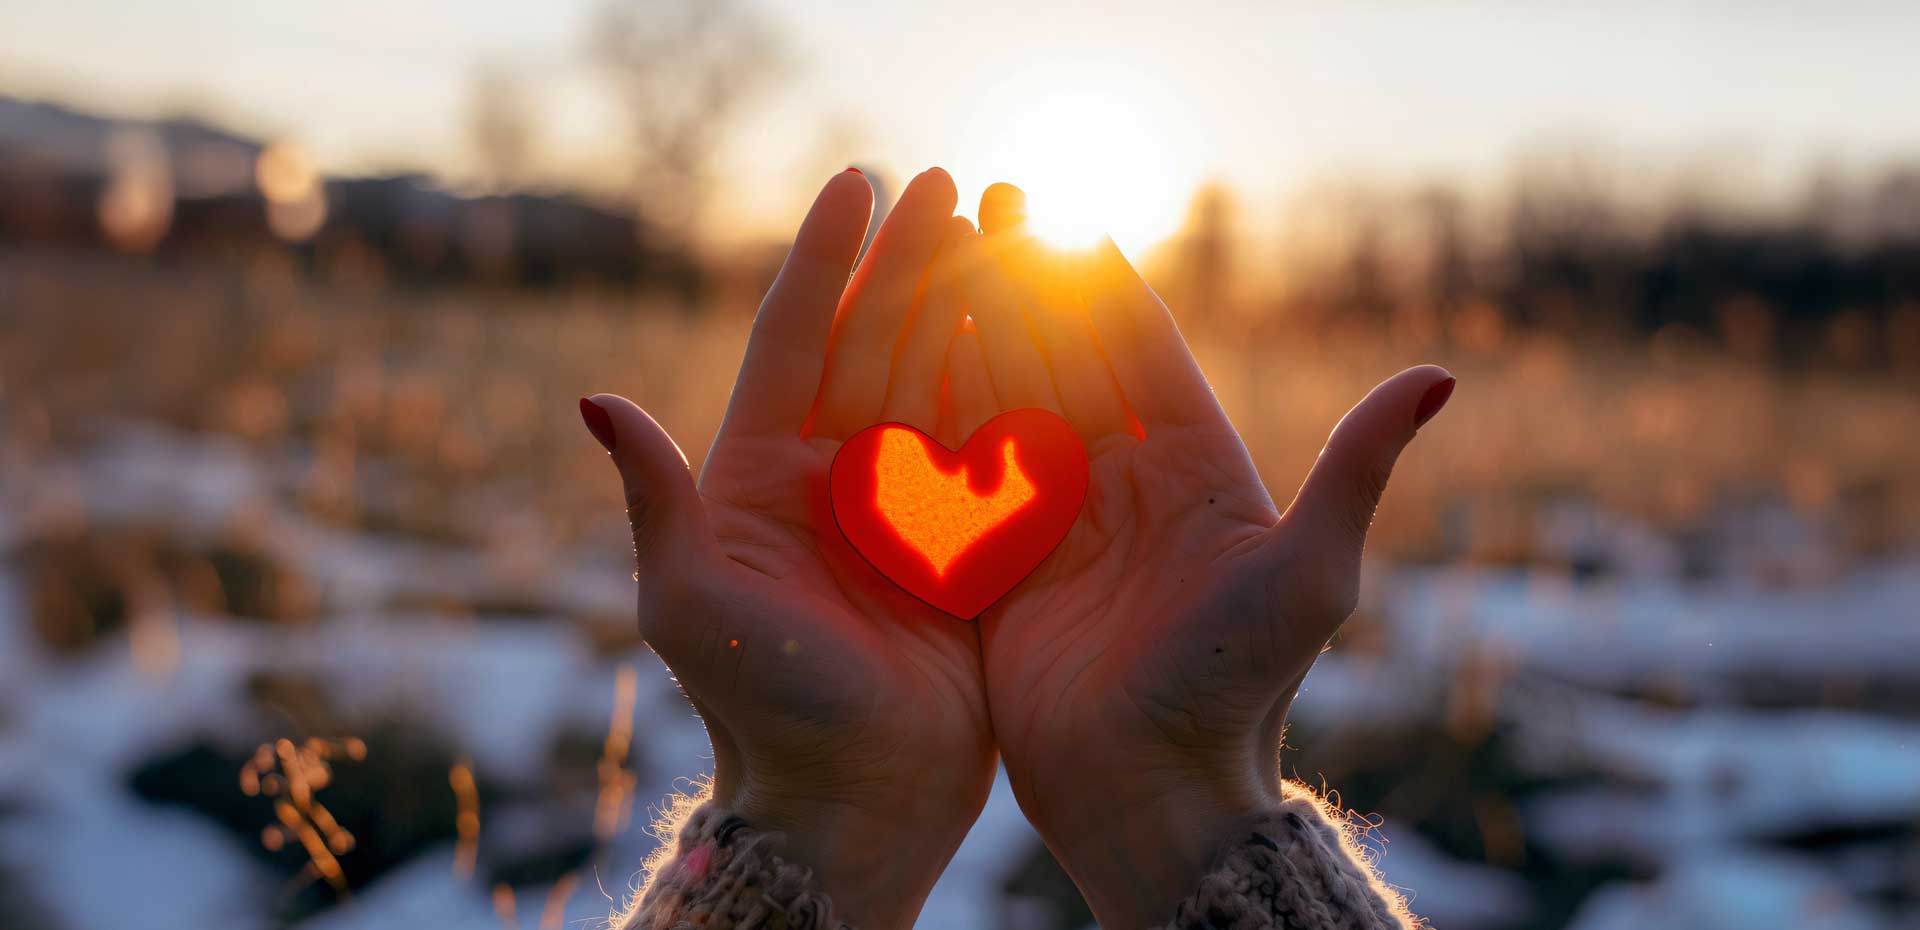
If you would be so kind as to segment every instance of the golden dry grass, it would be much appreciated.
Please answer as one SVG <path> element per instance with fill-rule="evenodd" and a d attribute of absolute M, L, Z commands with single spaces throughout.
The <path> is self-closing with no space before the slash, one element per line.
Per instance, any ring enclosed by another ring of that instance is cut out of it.
<path fill-rule="evenodd" d="M 6 445 L 15 456 L 85 439 L 108 420 L 152 420 L 239 436 L 269 460 L 297 462 L 299 505 L 339 525 L 479 542 L 533 518 L 555 544 L 604 530 L 618 499 L 602 454 L 576 421 L 575 398 L 599 390 L 638 399 L 678 438 L 696 469 L 722 414 L 756 297 L 751 282 L 729 289 L 699 313 L 613 293 L 505 294 L 462 290 L 412 293 L 311 282 L 274 254 L 228 266 L 170 269 L 117 259 L 15 253 L 0 259 L 8 306 L 0 343 Z M 1394 479 L 1373 545 L 1390 556 L 1518 563 L 1539 558 L 1535 510 L 1554 501 L 1586 500 L 1678 533 L 1740 503 L 1777 502 L 1832 532 L 1851 554 L 1873 555 L 1911 544 L 1919 521 L 1920 383 L 1893 373 L 1788 372 L 1702 348 L 1514 334 L 1472 350 L 1357 332 L 1286 332 L 1253 340 L 1222 325 L 1189 332 L 1197 354 L 1277 497 L 1289 496 L 1338 417 L 1373 384 L 1404 366 L 1430 360 L 1449 366 L 1462 380 L 1452 403 L 1411 449 Z"/>

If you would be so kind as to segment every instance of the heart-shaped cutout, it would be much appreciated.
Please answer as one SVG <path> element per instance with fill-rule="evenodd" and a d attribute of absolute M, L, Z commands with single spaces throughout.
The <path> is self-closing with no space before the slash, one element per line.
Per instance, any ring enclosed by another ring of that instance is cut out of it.
<path fill-rule="evenodd" d="M 846 539 L 873 567 L 903 589 L 936 608 L 963 619 L 975 618 L 1038 567 L 1070 530 L 1083 505 L 1089 481 L 1088 457 L 1078 435 L 1062 417 L 1042 409 L 1020 409 L 1001 414 L 977 429 L 957 451 L 949 450 L 917 429 L 894 422 L 869 427 L 847 440 L 836 454 L 828 477 L 833 516 Z"/>

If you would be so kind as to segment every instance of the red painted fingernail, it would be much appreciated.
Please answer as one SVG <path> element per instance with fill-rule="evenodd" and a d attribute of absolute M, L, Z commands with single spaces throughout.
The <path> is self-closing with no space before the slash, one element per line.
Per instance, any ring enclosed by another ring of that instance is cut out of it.
<path fill-rule="evenodd" d="M 610 417 L 606 410 L 587 398 L 583 397 L 579 401 L 580 411 L 585 425 L 605 449 L 610 453 L 614 451 L 616 446 L 616 433 Z"/>
<path fill-rule="evenodd" d="M 845 169 L 846 172 L 856 174 L 864 177 L 864 172 L 860 169 L 854 166 L 850 166 Z"/>
<path fill-rule="evenodd" d="M 1416 429 L 1420 428 L 1441 410 L 1447 402 L 1457 382 L 1455 378 L 1450 377 L 1430 387 L 1423 397 L 1416 412 Z"/>

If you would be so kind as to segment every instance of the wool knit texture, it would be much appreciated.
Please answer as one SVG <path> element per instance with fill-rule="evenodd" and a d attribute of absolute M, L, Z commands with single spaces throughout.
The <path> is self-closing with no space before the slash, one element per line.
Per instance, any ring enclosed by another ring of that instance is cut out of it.
<path fill-rule="evenodd" d="M 669 860 L 653 866 L 635 907 L 613 924 L 621 930 L 834 930 L 848 926 L 833 917 L 831 899 L 813 887 L 811 868 L 784 861 L 778 853 L 786 838 L 779 832 L 757 831 L 723 807 L 708 802 L 695 807 L 669 842 L 673 851 Z"/>
<path fill-rule="evenodd" d="M 1226 837 L 1213 867 L 1190 897 L 1176 905 L 1163 930 L 1416 930 L 1423 925 L 1409 913 L 1400 896 L 1379 879 L 1356 843 L 1353 821 L 1303 786 L 1288 782 L 1278 806 L 1249 817 Z M 723 807 L 687 797 L 659 823 L 665 843 L 631 909 L 612 924 L 619 930 L 852 930 L 834 915 L 830 898 L 812 886 L 812 869 L 781 859 L 782 833 L 757 831 Z"/>
<path fill-rule="evenodd" d="M 1408 911 L 1401 897 L 1377 877 L 1355 841 L 1351 820 L 1304 787 L 1288 782 L 1279 806 L 1250 817 L 1233 830 L 1194 894 L 1178 905 L 1164 930 L 1414 930 L 1422 925 Z"/>

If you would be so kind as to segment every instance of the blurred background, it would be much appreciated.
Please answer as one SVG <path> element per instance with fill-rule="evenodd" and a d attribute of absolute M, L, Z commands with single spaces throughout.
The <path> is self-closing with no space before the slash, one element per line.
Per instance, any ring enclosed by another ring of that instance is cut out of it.
<path fill-rule="evenodd" d="M 1385 375 L 1430 360 L 1461 377 L 1453 403 L 1403 459 L 1372 538 L 1362 607 L 1297 701 L 1284 768 L 1370 817 L 1379 865 L 1440 928 L 1920 928 L 1920 123 L 1913 120 L 1920 7 L 1896 3 L 1292 4 L 815 3 L 798 0 L 417 0 L 323 4 L 12 0 L 0 9 L 0 924 L 10 929 L 595 927 L 630 890 L 659 800 L 711 765 L 697 721 L 635 634 L 628 545 L 615 476 L 574 412 L 581 394 L 620 391 L 649 407 L 698 463 L 719 419 L 753 309 L 817 185 L 851 163 L 887 192 L 934 163 L 957 177 L 964 209 L 995 179 L 1027 187 L 1041 232 L 1067 244 L 1110 230 L 1172 306 L 1277 497 L 1289 495 L 1341 413 Z M 925 927 L 1075 930 L 1090 916 L 1001 785 L 921 919 Z"/>

